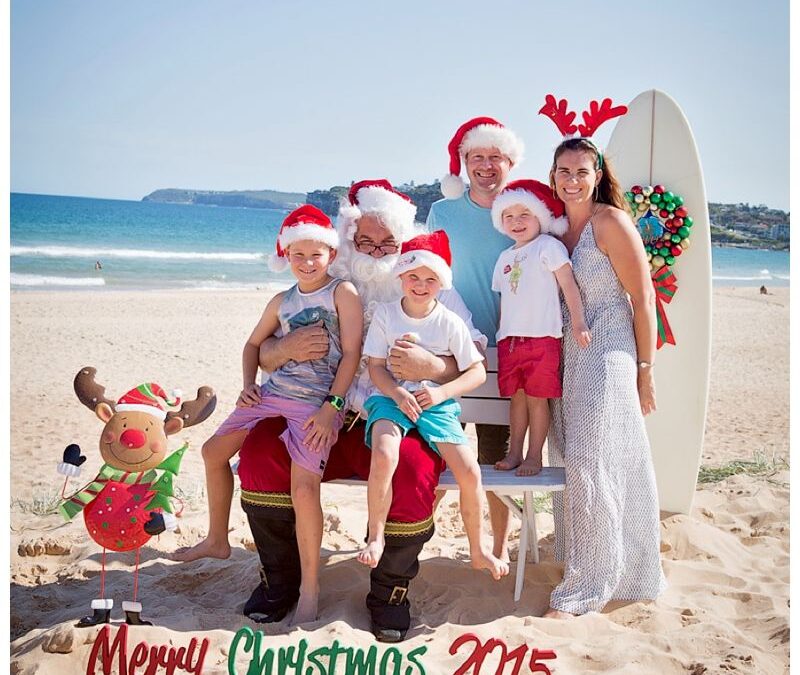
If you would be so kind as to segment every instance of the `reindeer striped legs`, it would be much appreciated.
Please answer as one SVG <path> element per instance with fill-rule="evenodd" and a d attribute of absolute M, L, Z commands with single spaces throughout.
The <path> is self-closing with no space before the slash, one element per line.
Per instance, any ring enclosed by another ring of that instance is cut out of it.
<path fill-rule="evenodd" d="M 138 590 L 138 575 L 140 559 L 140 553 L 141 549 L 139 546 L 136 550 L 136 556 L 134 574 L 133 602 L 123 601 L 123 609 L 125 613 L 125 619 L 127 624 L 132 625 L 152 625 L 152 622 L 140 619 L 140 614 L 142 610 L 142 604 L 136 601 Z"/>
<path fill-rule="evenodd" d="M 105 574 L 106 550 L 104 546 L 101 561 L 100 590 L 100 598 L 92 600 L 91 607 L 93 614 L 81 618 L 75 627 L 91 627 L 103 623 L 110 623 L 110 613 L 113 606 L 113 600 L 104 598 L 105 592 Z"/>

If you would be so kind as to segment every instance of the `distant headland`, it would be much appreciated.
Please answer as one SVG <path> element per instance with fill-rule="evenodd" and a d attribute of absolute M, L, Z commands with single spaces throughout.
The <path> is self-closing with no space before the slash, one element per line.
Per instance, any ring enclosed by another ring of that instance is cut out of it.
<path fill-rule="evenodd" d="M 790 214 L 781 210 L 771 209 L 763 205 L 709 203 L 712 244 L 750 248 L 789 250 L 789 236 Z M 293 193 L 270 190 L 219 191 L 184 189 L 159 189 L 143 197 L 141 201 L 247 208 L 258 208 L 290 210 L 304 203 L 313 204 L 331 216 L 336 214 L 340 200 L 346 197 L 349 188 L 345 186 L 335 186 L 325 190 L 316 190 L 306 193 Z M 441 198 L 438 182 L 418 185 L 412 182 L 408 184 L 397 186 L 399 190 L 409 195 L 418 208 L 417 219 L 424 223 L 432 203 Z"/>

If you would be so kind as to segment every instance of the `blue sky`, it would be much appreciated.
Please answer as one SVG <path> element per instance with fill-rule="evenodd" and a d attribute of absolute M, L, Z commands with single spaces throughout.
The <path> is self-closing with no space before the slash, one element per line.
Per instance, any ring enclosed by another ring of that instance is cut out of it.
<path fill-rule="evenodd" d="M 789 8 L 787 0 L 634 2 L 583 0 L 571 2 L 352 2 L 254 1 L 134 2 L 12 0 L 11 7 L 11 191 L 137 199 L 157 188 L 310 190 L 381 175 L 395 182 L 430 182 L 446 173 L 446 143 L 460 123 L 478 114 L 496 117 L 524 137 L 527 157 L 513 176 L 544 177 L 558 136 L 554 127 L 537 112 L 547 92 L 566 98 L 580 111 L 590 99 L 610 96 L 621 103 L 654 86 L 672 95 L 684 109 L 696 134 L 710 201 L 763 203 L 776 208 L 789 209 Z M 610 129 L 597 135 L 604 143 Z"/>

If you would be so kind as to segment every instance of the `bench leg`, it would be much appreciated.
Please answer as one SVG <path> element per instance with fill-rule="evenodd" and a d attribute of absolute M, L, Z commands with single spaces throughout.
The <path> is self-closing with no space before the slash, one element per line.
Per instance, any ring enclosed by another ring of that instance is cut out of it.
<path fill-rule="evenodd" d="M 539 564 L 539 559 L 538 536 L 536 521 L 536 513 L 533 504 L 533 497 L 531 492 L 524 492 L 524 512 L 523 521 L 530 529 L 530 533 L 531 537 L 530 541 L 531 549 L 533 556 L 533 562 Z"/>
<path fill-rule="evenodd" d="M 518 552 L 518 560 L 517 564 L 514 597 L 515 604 L 519 602 L 524 581 L 526 558 L 528 548 L 529 530 L 526 523 L 523 509 L 522 520 L 522 526 L 520 532 L 520 540 Z"/>

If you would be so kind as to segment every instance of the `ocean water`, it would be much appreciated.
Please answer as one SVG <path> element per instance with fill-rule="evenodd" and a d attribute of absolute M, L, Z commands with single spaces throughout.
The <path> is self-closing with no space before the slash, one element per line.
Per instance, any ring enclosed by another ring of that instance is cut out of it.
<path fill-rule="evenodd" d="M 154 289 L 161 288 L 217 290 L 254 289 L 275 282 L 290 282 L 289 273 L 275 274 L 266 265 L 267 256 L 274 251 L 277 232 L 287 212 L 277 210 L 247 209 L 21 194 L 11 193 L 10 281 L 12 289 Z M 789 286 L 789 253 L 783 252 L 713 247 L 713 284 L 729 286 Z M 94 269 L 99 260 L 102 269 Z"/>

